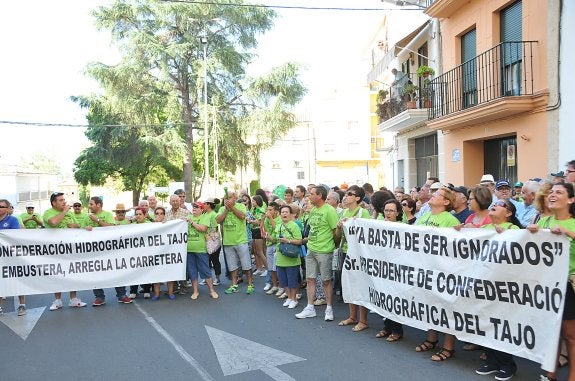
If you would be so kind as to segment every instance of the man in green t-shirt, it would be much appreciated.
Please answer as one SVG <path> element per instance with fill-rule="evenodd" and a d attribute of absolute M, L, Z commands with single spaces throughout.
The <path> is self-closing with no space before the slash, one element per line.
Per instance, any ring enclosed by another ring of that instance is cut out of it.
<path fill-rule="evenodd" d="M 294 316 L 301 319 L 316 316 L 315 309 L 313 303 L 315 295 L 315 280 L 317 275 L 320 275 L 324 291 L 326 295 L 327 306 L 325 313 L 325 321 L 332 321 L 334 317 L 332 305 L 333 298 L 332 277 L 332 268 L 333 252 L 336 246 L 335 242 L 336 236 L 336 229 L 339 219 L 337 212 L 332 206 L 326 203 L 327 195 L 327 190 L 321 186 L 311 187 L 309 194 L 309 200 L 313 206 L 308 219 L 310 230 L 308 237 L 304 239 L 304 244 L 307 240 L 306 272 L 308 305 L 300 312 Z"/>
<path fill-rule="evenodd" d="M 52 207 L 44 212 L 43 219 L 46 228 L 80 228 L 80 226 L 75 219 L 74 214 L 71 210 L 64 197 L 64 193 L 60 192 L 54 192 L 50 198 L 51 205 Z M 69 307 L 83 307 L 87 304 L 83 302 L 77 296 L 77 291 L 70 291 L 70 296 Z M 50 308 L 51 311 L 61 309 L 63 305 L 61 299 L 61 292 L 55 293 L 55 299 Z"/>
<path fill-rule="evenodd" d="M 102 227 L 115 226 L 115 222 L 113 214 L 111 212 L 103 210 L 103 202 L 102 197 L 94 196 L 89 199 L 88 207 L 90 211 L 89 217 L 90 221 L 89 225 L 95 228 Z M 126 287 L 122 286 L 118 287 L 115 287 L 117 299 L 119 303 L 129 304 L 133 301 L 126 294 Z M 95 307 L 101 306 L 105 304 L 105 294 L 103 289 L 93 289 L 93 291 L 95 298 L 92 304 Z"/>
<path fill-rule="evenodd" d="M 26 212 L 20 215 L 20 220 L 26 229 L 32 229 L 43 228 L 44 224 L 40 215 L 34 211 L 35 207 L 33 203 L 26 203 Z"/>
<path fill-rule="evenodd" d="M 246 226 L 246 205 L 237 202 L 237 193 L 234 191 L 228 191 L 224 199 L 224 207 L 221 208 L 216 218 L 217 223 L 222 224 L 223 234 L 223 241 L 222 243 L 227 264 L 232 280 L 232 284 L 229 288 L 225 290 L 225 294 L 238 293 L 238 269 L 240 268 L 247 274 L 248 282 L 246 293 L 250 294 L 254 292 L 251 257 L 250 258 Z"/>
<path fill-rule="evenodd" d="M 81 201 L 77 201 L 72 204 L 75 219 L 80 226 L 81 228 L 85 228 L 87 226 L 91 225 L 91 222 L 89 217 L 88 214 L 83 211 Z"/>

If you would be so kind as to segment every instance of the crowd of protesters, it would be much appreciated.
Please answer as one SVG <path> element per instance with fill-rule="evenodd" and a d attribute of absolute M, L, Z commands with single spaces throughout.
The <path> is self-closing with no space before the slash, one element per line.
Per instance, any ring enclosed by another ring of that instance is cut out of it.
<path fill-rule="evenodd" d="M 187 263 L 186 278 L 166 281 L 165 295 L 172 300 L 191 291 L 191 299 L 196 300 L 200 295 L 200 285 L 207 285 L 210 298 L 220 298 L 214 287 L 221 284 L 222 269 L 230 281 L 225 294 L 237 294 L 243 281 L 247 295 L 255 292 L 254 277 L 265 277 L 264 293 L 280 298 L 285 308 L 295 309 L 306 291 L 305 307 L 294 316 L 299 319 L 316 317 L 316 308 L 325 304 L 324 321 L 334 321 L 333 303 L 344 298 L 341 282 L 342 265 L 348 250 L 342 226 L 350 218 L 370 218 L 392 222 L 446 228 L 480 228 L 493 229 L 500 233 L 508 229 L 527 229 L 535 234 L 540 228 L 567 236 L 571 241 L 569 274 L 575 274 L 575 198 L 573 186 L 575 179 L 575 160 L 569 162 L 565 171 L 554 173 L 547 179 L 536 178 L 514 183 L 485 174 L 471 187 L 441 182 L 437 177 L 430 177 L 420 186 L 406 192 L 404 188 L 374 190 L 370 184 L 329 186 L 311 184 L 292 188 L 278 187 L 271 193 L 258 188 L 252 196 L 246 192 L 227 190 L 221 199 L 209 198 L 188 204 L 184 190 L 178 189 L 169 199 L 169 207 L 159 206 L 156 197 L 151 196 L 132 209 L 118 203 L 112 212 L 104 211 L 101 197 L 91 197 L 88 205 L 89 213 L 85 213 L 81 202 L 75 200 L 70 207 L 60 191 L 50 195 L 51 208 L 40 217 L 31 204 L 21 216 L 11 216 L 8 200 L 0 200 L 0 228 L 83 228 L 87 229 L 126 224 L 156 223 L 180 219 L 188 222 Z M 475 372 L 482 375 L 493 374 L 496 380 L 510 380 L 518 370 L 511 354 L 469 343 L 462 347 L 467 350 L 484 349 L 481 357 L 484 362 Z M 454 358 L 456 337 L 446 333 L 441 346 L 439 332 L 430 329 L 425 339 L 415 347 L 415 352 L 432 352 L 431 361 L 446 361 Z M 567 285 L 562 328 L 563 358 L 575 358 L 575 291 Z M 140 285 L 115 287 L 117 302 L 129 304 L 138 296 L 155 301 L 161 298 L 161 283 Z M 339 321 L 339 326 L 352 326 L 353 333 L 369 329 L 368 308 L 349 303 L 349 316 Z M 387 318 L 382 329 L 374 335 L 391 343 L 401 340 L 404 334 L 402 324 Z M 94 290 L 93 307 L 105 305 L 105 290 Z M 85 303 L 72 290 L 69 301 L 69 307 L 85 307 Z M 57 293 L 49 310 L 55 311 L 63 307 L 61 294 Z M 17 313 L 20 317 L 26 313 L 25 297 L 20 295 Z M 542 376 L 540 380 L 556 380 L 556 374 L 552 372 Z M 569 367 L 569 380 L 575 380 L 575 367 Z M 128 210 L 134 209 L 134 217 L 126 218 Z"/>

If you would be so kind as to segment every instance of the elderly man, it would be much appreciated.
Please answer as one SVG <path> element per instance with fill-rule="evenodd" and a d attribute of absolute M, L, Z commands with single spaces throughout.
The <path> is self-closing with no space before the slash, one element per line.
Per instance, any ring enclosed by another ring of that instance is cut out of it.
<path fill-rule="evenodd" d="M 538 182 L 530 180 L 525 182 L 522 188 L 521 193 L 523 201 L 523 206 L 521 210 L 516 213 L 516 215 L 521 224 L 524 228 L 528 226 L 531 222 L 536 214 L 537 214 L 537 210 L 534 204 L 535 197 L 537 192 L 542 185 Z"/>
<path fill-rule="evenodd" d="M 85 228 L 87 226 L 91 225 L 91 221 L 87 213 L 83 212 L 82 205 L 81 201 L 77 201 L 72 204 L 75 219 L 80 226 L 81 228 Z"/>
<path fill-rule="evenodd" d="M 231 275 L 232 285 L 225 291 L 226 295 L 239 292 L 238 283 L 238 268 L 246 274 L 248 279 L 247 294 L 251 294 L 254 292 L 252 268 L 249 250 L 246 226 L 246 207 L 244 204 L 237 202 L 237 193 L 234 191 L 228 191 L 224 201 L 224 207 L 220 208 L 219 213 L 216 218 L 216 222 L 222 225 L 223 233 L 223 243 L 225 258 Z"/>
<path fill-rule="evenodd" d="M 182 189 L 177 189 L 174 193 L 174 195 L 178 195 L 178 196 L 180 199 L 181 204 L 181 208 L 186 209 L 191 213 L 192 209 L 192 205 L 190 203 L 186 202 L 186 192 Z"/>
<path fill-rule="evenodd" d="M 496 195 L 495 192 L 495 181 L 493 175 L 489 174 L 484 174 L 481 178 L 479 184 L 488 188 L 490 191 L 492 195 L 492 203 L 494 203 L 498 200 Z"/>
<path fill-rule="evenodd" d="M 565 175 L 565 181 L 568 182 L 574 183 L 575 181 L 575 160 L 571 160 L 566 164 Z"/>

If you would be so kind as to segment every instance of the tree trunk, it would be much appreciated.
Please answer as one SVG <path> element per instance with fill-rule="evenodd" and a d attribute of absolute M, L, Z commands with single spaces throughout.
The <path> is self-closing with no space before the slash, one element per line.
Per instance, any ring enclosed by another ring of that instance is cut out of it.
<path fill-rule="evenodd" d="M 135 188 L 132 192 L 132 206 L 137 206 L 139 205 L 140 195 L 141 194 L 140 190 L 137 190 Z"/>
<path fill-rule="evenodd" d="M 182 119 L 184 123 L 184 135 L 187 148 L 185 158 L 184 156 L 183 171 L 184 189 L 186 193 L 186 201 L 190 202 L 193 197 L 194 188 L 193 186 L 194 178 L 193 159 L 194 155 L 193 124 L 193 117 L 192 110 L 193 110 L 190 99 L 189 74 L 185 65 L 180 71 L 180 84 L 182 104 Z"/>

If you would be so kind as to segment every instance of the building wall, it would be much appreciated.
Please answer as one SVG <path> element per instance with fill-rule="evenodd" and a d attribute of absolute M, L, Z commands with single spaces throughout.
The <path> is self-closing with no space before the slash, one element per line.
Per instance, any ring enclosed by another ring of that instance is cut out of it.
<path fill-rule="evenodd" d="M 518 115 L 481 124 L 468 125 L 461 128 L 445 131 L 443 151 L 445 166 L 445 181 L 456 184 L 475 185 L 484 173 L 483 166 L 484 161 L 483 144 L 485 140 L 508 136 L 517 136 L 517 168 L 519 181 L 535 177 L 545 178 L 552 170 L 557 170 L 558 135 L 557 124 L 558 113 L 542 107 Z M 477 55 L 494 47 L 500 42 L 499 11 L 514 2 L 510 0 L 485 0 L 469 2 L 448 18 L 441 19 L 443 51 L 443 70 L 447 71 L 461 64 L 460 36 L 475 27 L 477 32 Z M 558 16 L 549 5 L 547 1 L 533 0 L 522 0 L 522 41 L 537 41 L 533 59 L 534 94 L 549 93 L 549 105 L 557 101 L 557 88 L 553 79 L 556 75 L 552 69 L 557 63 L 557 41 L 548 42 L 553 33 L 548 30 L 556 28 Z M 451 156 L 453 151 L 458 149 L 461 153 L 461 161 L 453 161 Z"/>

